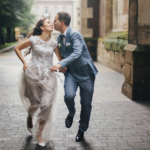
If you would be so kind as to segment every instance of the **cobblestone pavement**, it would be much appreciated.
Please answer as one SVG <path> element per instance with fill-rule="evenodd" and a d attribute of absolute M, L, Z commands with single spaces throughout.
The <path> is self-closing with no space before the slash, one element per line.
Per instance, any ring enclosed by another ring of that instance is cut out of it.
<path fill-rule="evenodd" d="M 91 118 L 90 122 L 90 126 L 88 130 L 85 134 L 85 141 L 80 143 L 75 143 L 75 137 L 78 129 L 78 125 L 80 110 L 80 102 L 79 95 L 77 92 L 76 100 L 76 104 L 77 112 L 75 116 L 73 126 L 69 129 L 66 128 L 64 122 L 66 116 L 68 112 L 64 103 L 63 98 L 63 87 L 59 82 L 59 87 L 57 101 L 56 106 L 57 104 L 54 134 L 48 143 L 45 148 L 39 147 L 32 138 L 31 134 L 27 131 L 26 126 L 26 119 L 27 115 L 26 111 L 21 102 L 18 94 L 17 83 L 19 73 L 22 68 L 22 64 L 13 51 L 0 54 L 0 150 L 150 150 L 150 102 L 135 102 L 130 100 L 121 93 L 121 87 L 124 80 L 124 76 L 98 63 L 95 63 L 99 71 L 99 73 L 96 78 L 95 89 Z"/>

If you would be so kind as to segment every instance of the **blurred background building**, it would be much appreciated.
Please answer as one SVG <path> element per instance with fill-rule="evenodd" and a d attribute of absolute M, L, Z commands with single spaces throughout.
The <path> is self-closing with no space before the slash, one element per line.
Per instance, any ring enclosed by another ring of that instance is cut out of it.
<path fill-rule="evenodd" d="M 67 12 L 70 14 L 72 19 L 71 22 L 70 26 L 80 31 L 80 0 L 35 0 L 31 12 L 33 14 L 36 16 L 35 23 L 40 19 L 44 17 L 46 17 L 50 19 L 53 23 L 55 16 L 56 16 L 58 12 L 62 11 Z M 58 34 L 58 32 L 54 30 L 53 34 Z"/>

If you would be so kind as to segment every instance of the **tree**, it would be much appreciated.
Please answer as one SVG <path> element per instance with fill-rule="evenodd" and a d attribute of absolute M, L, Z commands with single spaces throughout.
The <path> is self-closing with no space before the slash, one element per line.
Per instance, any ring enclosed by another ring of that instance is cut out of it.
<path fill-rule="evenodd" d="M 0 28 L 6 28 L 7 30 L 7 42 L 12 42 L 14 38 L 14 28 L 16 27 L 20 27 L 20 25 L 23 29 L 24 30 L 28 31 L 29 29 L 29 28 L 33 22 L 34 18 L 34 15 L 30 14 L 30 13 L 34 0 L 1 0 L 0 3 Z M 1 40 L 0 41 L 2 41 L 2 31 L 0 35 Z"/>

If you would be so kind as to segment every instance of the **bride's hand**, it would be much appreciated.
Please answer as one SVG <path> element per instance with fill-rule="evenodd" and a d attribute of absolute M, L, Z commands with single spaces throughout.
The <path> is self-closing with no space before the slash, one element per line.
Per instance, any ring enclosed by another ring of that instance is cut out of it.
<path fill-rule="evenodd" d="M 23 66 L 23 67 L 24 72 L 27 68 L 27 63 L 25 62 Z"/>
<path fill-rule="evenodd" d="M 59 71 L 59 72 L 66 73 L 67 71 L 67 67 L 65 67 L 65 68 Z"/>

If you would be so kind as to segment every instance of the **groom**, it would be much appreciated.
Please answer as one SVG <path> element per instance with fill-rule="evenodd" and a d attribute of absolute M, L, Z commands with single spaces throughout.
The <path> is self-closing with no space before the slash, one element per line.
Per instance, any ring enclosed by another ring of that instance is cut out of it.
<path fill-rule="evenodd" d="M 67 72 L 65 74 L 65 80 L 64 87 L 65 93 L 64 100 L 69 111 L 69 113 L 67 117 L 66 118 L 65 123 L 67 128 L 70 128 L 73 122 L 73 119 L 76 111 L 75 107 L 75 103 L 74 99 L 76 95 L 77 88 L 79 87 L 80 89 L 80 97 L 81 109 L 79 125 L 79 129 L 75 139 L 77 143 L 78 142 L 82 141 L 84 137 L 84 132 L 88 129 L 91 111 L 92 105 L 92 100 L 94 89 L 95 76 L 98 72 L 90 56 L 82 35 L 77 31 L 69 26 L 70 24 L 71 18 L 69 14 L 65 12 L 59 12 L 56 16 L 54 22 L 54 28 L 61 33 L 57 38 L 59 48 L 61 55 L 64 59 L 57 64 L 53 66 L 52 65 L 51 71 L 55 71 L 63 69 L 66 67 L 68 68 Z"/>

